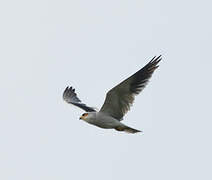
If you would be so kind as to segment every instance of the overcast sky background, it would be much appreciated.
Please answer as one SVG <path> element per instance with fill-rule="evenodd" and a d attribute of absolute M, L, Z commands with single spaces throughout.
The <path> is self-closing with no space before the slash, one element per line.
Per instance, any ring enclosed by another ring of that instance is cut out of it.
<path fill-rule="evenodd" d="M 109 0 L 105 1 L 93 0 L 59 0 L 39 0 L 35 1 L 21 0 L 0 1 L 0 20 L 1 24 L 0 33 L 0 91 L 0 180 L 68 180 L 72 179 L 113 180 L 120 179 L 124 180 L 135 179 L 153 180 L 158 179 L 167 180 L 190 179 L 194 180 L 201 179 L 207 180 L 212 179 L 211 169 L 212 165 L 211 128 L 212 124 L 211 107 L 211 79 L 212 75 L 211 66 L 212 29 L 211 20 L 211 1 L 204 1 L 180 0 L 176 1 L 162 0 Z M 104 101 L 106 92 L 110 89 L 145 65 L 154 55 L 163 55 L 160 66 L 154 74 L 151 81 L 142 93 L 137 97 L 133 106 L 123 122 L 144 132 L 132 135 L 110 130 L 101 129 L 78 120 L 83 111 L 67 104 L 62 99 L 62 94 L 65 88 L 70 85 L 74 86 L 79 96 L 86 104 L 100 108 Z"/>

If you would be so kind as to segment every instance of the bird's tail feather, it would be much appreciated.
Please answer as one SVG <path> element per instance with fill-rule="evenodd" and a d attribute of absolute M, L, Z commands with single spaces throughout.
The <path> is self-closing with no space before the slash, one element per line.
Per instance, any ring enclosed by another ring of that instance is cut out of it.
<path fill-rule="evenodd" d="M 133 133 L 143 132 L 139 130 L 136 130 L 136 129 L 126 126 L 119 126 L 115 128 L 117 131 L 123 131 L 127 133 L 132 133 L 135 134 Z"/>

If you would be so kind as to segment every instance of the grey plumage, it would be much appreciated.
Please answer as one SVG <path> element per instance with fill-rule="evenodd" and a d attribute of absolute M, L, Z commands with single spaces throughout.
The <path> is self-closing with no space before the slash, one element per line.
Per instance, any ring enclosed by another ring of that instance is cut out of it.
<path fill-rule="evenodd" d="M 130 133 L 135 133 L 140 131 L 127 126 L 120 122 L 125 114 L 130 110 L 130 106 L 133 104 L 135 96 L 139 94 L 143 90 L 147 84 L 153 73 L 158 67 L 158 64 L 161 60 L 161 56 L 153 58 L 148 64 L 128 78 L 110 90 L 107 94 L 103 106 L 98 113 L 94 108 L 90 107 L 83 103 L 81 101 L 77 96 L 75 89 L 67 87 L 63 94 L 63 99 L 67 102 L 77 106 L 88 112 L 83 114 L 80 118 L 91 124 L 95 125 L 102 128 L 111 129 L 115 129 L 118 131 L 124 131 Z"/>
<path fill-rule="evenodd" d="M 96 110 L 94 108 L 90 107 L 83 103 L 81 101 L 77 96 L 76 92 L 75 94 L 75 89 L 74 89 L 71 87 L 67 87 L 64 92 L 63 94 L 63 98 L 66 102 L 76 106 L 86 111 L 87 112 L 96 112 Z"/>
<path fill-rule="evenodd" d="M 145 66 L 134 74 L 113 88 L 107 93 L 105 101 L 100 111 L 106 113 L 111 116 L 117 119 L 122 120 L 123 116 L 130 110 L 130 106 L 132 105 L 134 101 L 135 95 L 137 95 L 144 89 L 152 75 L 154 71 L 158 66 L 157 65 L 160 61 L 161 60 L 161 56 L 156 57 L 158 58 L 155 57 Z"/>

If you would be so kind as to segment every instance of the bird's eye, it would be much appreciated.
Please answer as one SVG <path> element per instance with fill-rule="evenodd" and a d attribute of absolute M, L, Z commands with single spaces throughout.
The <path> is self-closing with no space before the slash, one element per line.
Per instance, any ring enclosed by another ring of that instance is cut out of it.
<path fill-rule="evenodd" d="M 85 113 L 81 116 L 87 116 L 88 114 L 89 113 Z"/>

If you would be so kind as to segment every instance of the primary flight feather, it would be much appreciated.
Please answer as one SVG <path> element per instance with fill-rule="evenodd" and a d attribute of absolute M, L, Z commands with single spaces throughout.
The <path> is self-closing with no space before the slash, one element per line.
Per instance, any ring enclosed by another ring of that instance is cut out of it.
<path fill-rule="evenodd" d="M 107 129 L 115 129 L 119 131 L 124 131 L 130 133 L 136 133 L 141 131 L 135 129 L 127 126 L 119 121 L 123 120 L 123 116 L 130 110 L 130 106 L 132 105 L 134 101 L 135 95 L 137 95 L 144 89 L 152 75 L 154 71 L 158 68 L 158 64 L 161 60 L 161 56 L 153 58 L 150 62 L 141 69 L 131 76 L 113 88 L 107 93 L 105 101 L 99 112 L 97 112 L 94 108 L 90 107 L 83 103 L 81 101 L 77 96 L 74 89 L 71 87 L 66 88 L 63 94 L 63 98 L 66 102 L 76 106 L 82 109 L 87 112 L 83 114 L 80 118 L 85 121 L 96 126 Z"/>

